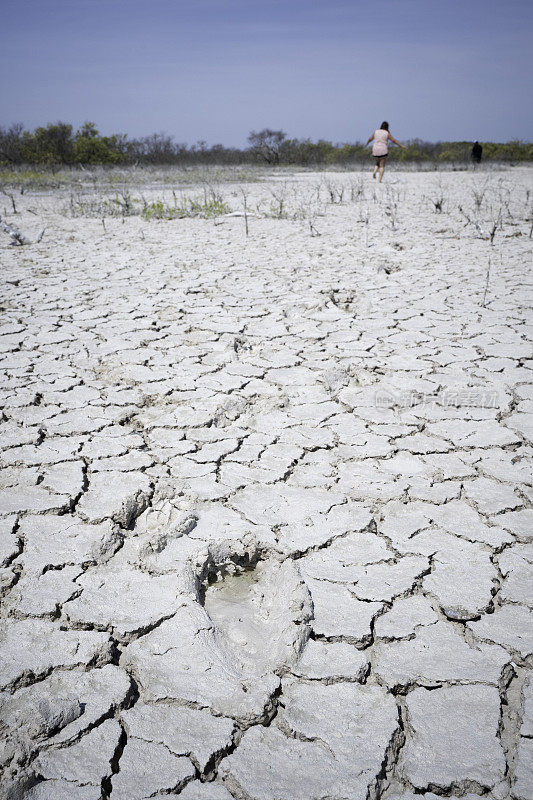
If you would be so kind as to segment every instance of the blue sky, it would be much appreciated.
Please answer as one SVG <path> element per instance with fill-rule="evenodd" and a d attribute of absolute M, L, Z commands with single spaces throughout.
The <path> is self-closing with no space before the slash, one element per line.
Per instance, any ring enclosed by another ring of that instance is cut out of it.
<path fill-rule="evenodd" d="M 386 118 L 394 135 L 401 140 L 415 137 L 427 140 L 531 140 L 533 132 L 533 105 L 531 101 L 533 2 L 522 0 L 328 0 L 88 0 L 0 0 L 2 25 L 0 32 L 0 126 L 19 121 L 31 128 L 57 119 L 78 125 L 91 119 L 104 134 L 119 131 L 137 136 L 163 130 L 180 141 L 243 146 L 250 129 L 281 128 L 291 136 L 346 141 L 364 140 Z"/>

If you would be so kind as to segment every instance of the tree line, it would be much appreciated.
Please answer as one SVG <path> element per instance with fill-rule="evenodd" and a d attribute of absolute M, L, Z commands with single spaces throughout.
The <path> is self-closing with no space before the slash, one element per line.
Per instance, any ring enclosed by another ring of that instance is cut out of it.
<path fill-rule="evenodd" d="M 176 142 L 172 136 L 161 133 L 139 138 L 130 138 L 124 133 L 102 136 L 93 122 L 87 122 L 75 131 L 72 125 L 58 121 L 29 131 L 20 123 L 0 128 L 0 166 L 15 166 L 24 164 L 45 166 L 137 164 L 150 165 L 237 164 L 260 163 L 268 165 L 346 165 L 368 160 L 369 150 L 361 142 L 336 144 L 323 140 L 289 138 L 283 131 L 267 129 L 251 132 L 248 137 L 248 147 L 240 149 L 219 144 L 208 146 L 204 140 L 191 145 Z M 470 157 L 472 142 L 442 142 L 432 143 L 415 139 L 408 141 L 406 150 L 391 149 L 391 158 L 403 162 L 466 162 Z M 533 160 L 533 143 L 512 141 L 505 143 L 482 142 L 484 160 L 515 163 Z"/>

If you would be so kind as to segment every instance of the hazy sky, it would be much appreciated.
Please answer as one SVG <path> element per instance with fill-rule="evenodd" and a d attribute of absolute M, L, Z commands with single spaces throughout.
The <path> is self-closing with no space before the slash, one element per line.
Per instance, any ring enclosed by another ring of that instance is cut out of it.
<path fill-rule="evenodd" d="M 533 4 L 532 0 L 218 0 L 0 0 L 0 126 L 19 121 L 31 128 L 58 119 L 78 126 L 86 120 L 94 121 L 103 133 L 119 131 L 138 136 L 161 130 L 188 144 L 198 140 L 242 147 L 250 130 L 271 127 L 296 137 L 325 138 L 336 142 L 363 140 L 386 118 L 395 137 L 434 140 L 532 140 L 533 106 L 531 99 Z"/>

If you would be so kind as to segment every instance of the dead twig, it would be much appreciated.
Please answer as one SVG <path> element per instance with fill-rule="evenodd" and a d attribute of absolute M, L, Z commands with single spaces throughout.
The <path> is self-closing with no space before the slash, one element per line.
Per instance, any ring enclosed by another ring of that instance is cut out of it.
<path fill-rule="evenodd" d="M 12 225 L 4 221 L 0 215 L 0 225 L 5 233 L 7 233 L 11 238 L 10 244 L 14 246 L 21 246 L 25 245 L 30 244 L 30 241 L 24 237 L 18 229 Z"/>
<path fill-rule="evenodd" d="M 482 238 L 486 238 L 485 233 L 477 221 L 477 220 L 471 218 L 464 210 L 461 205 L 457 207 L 459 211 L 466 221 L 466 225 L 471 224 L 474 226 Z"/>
<path fill-rule="evenodd" d="M 497 219 L 493 220 L 492 227 L 489 232 L 489 236 L 491 247 L 494 243 L 494 238 L 497 230 L 501 223 L 502 214 L 500 209 L 499 215 L 498 215 Z"/>
<path fill-rule="evenodd" d="M 243 200 L 244 219 L 245 223 L 245 231 L 247 238 L 249 234 L 248 215 L 248 207 L 247 203 L 248 197 L 248 192 L 241 186 L 241 192 Z"/>
<path fill-rule="evenodd" d="M 480 185 L 472 187 L 472 192 L 474 200 L 475 205 L 478 212 L 480 211 L 481 207 L 487 191 L 489 182 L 489 178 L 485 178 L 487 179 Z"/>
<path fill-rule="evenodd" d="M 277 218 L 280 219 L 286 216 L 285 208 L 287 196 L 287 186 L 284 182 L 282 185 L 270 190 L 270 192 L 275 202 L 271 204 L 271 214 Z"/>
<path fill-rule="evenodd" d="M 489 285 L 491 265 L 491 261 L 490 256 L 488 260 L 488 265 L 486 274 L 486 278 L 483 298 L 482 305 L 483 308 L 486 308 L 486 299 Z"/>
<path fill-rule="evenodd" d="M 18 213 L 16 206 L 15 199 L 13 194 L 2 187 L 0 190 L 4 195 L 10 199 L 12 205 L 13 213 L 16 214 Z"/>
<path fill-rule="evenodd" d="M 367 248 L 369 245 L 369 230 L 370 214 L 368 206 L 365 212 L 361 211 L 360 216 L 360 220 L 365 226 L 365 244 Z"/>

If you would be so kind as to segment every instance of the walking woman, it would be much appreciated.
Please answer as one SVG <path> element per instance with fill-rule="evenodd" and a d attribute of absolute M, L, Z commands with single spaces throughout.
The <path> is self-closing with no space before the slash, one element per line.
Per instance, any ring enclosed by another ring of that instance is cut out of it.
<path fill-rule="evenodd" d="M 388 141 L 390 141 L 406 150 L 406 147 L 394 138 L 389 131 L 389 125 L 387 121 L 383 121 L 379 129 L 375 130 L 366 143 L 367 146 L 374 139 L 372 151 L 375 161 L 375 165 L 372 178 L 375 178 L 379 170 L 379 182 L 381 183 L 385 169 L 386 160 L 388 153 Z"/>

